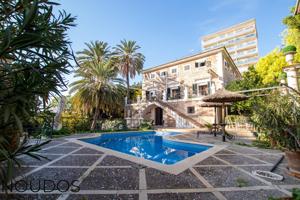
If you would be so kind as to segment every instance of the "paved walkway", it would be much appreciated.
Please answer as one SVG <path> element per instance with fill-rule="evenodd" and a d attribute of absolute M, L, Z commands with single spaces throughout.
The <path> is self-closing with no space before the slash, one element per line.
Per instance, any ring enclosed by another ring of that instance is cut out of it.
<path fill-rule="evenodd" d="M 75 143 L 70 142 L 66 139 L 56 139 L 40 152 L 51 160 L 37 161 L 28 157 L 22 157 L 22 166 L 17 172 L 16 181 L 19 192 L 14 191 L 10 196 L 13 199 L 37 199 L 50 200 L 54 199 L 65 200 L 94 200 L 105 199 L 156 200 L 173 199 L 216 200 L 220 199 L 237 200 L 264 200 L 270 197 L 281 197 L 290 195 L 291 189 L 296 187 L 300 188 L 300 180 L 289 176 L 285 172 L 286 160 L 276 169 L 275 173 L 281 174 L 285 177 L 284 181 L 273 181 L 253 176 L 250 172 L 255 169 L 269 170 L 282 154 L 282 152 L 273 150 L 265 150 L 240 146 L 232 144 L 225 149 L 206 159 L 178 175 L 174 175 L 136 164 L 129 161 L 105 154 L 99 151 L 85 147 Z M 175 137 L 179 139 L 216 143 L 220 141 L 220 135 L 218 139 L 208 136 L 202 136 L 197 140 L 193 134 L 183 134 Z M 80 190 L 76 192 L 76 187 L 68 187 L 73 180 L 79 180 L 73 185 L 79 185 Z M 49 181 L 44 183 L 37 180 L 52 180 L 56 186 L 55 191 L 49 192 L 53 187 L 53 182 Z M 0 199 L 7 199 L 4 195 L 0 193 Z M 58 189 L 62 191 L 68 189 L 68 192 L 60 192 Z M 45 193 L 43 189 L 49 190 Z M 26 186 L 26 183 L 32 183 Z"/>

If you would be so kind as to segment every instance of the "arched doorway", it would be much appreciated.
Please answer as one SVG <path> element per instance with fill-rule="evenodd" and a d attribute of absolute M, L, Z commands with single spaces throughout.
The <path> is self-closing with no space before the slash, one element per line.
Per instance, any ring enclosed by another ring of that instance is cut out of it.
<path fill-rule="evenodd" d="M 156 107 L 155 110 L 155 125 L 160 126 L 164 125 L 163 124 L 163 109 L 159 107 Z"/>

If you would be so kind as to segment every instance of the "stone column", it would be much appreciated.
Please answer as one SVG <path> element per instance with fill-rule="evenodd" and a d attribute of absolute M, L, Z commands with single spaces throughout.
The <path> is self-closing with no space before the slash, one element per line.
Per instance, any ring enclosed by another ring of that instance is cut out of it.
<path fill-rule="evenodd" d="M 211 82 L 211 86 L 210 91 L 211 89 L 211 94 L 214 94 L 216 90 L 216 87 L 215 82 Z"/>
<path fill-rule="evenodd" d="M 128 103 L 127 95 L 124 99 L 125 107 Z"/>
<path fill-rule="evenodd" d="M 299 91 L 298 78 L 298 72 L 297 72 L 300 67 L 300 64 L 296 65 L 292 65 L 284 68 L 284 71 L 287 75 L 287 85 L 292 88 L 298 91 Z"/>
<path fill-rule="evenodd" d="M 142 101 L 146 101 L 146 92 L 143 88 L 142 91 L 142 96 L 141 97 Z"/>
<path fill-rule="evenodd" d="M 125 97 L 124 100 L 124 118 L 127 118 L 127 105 L 128 101 L 127 103 L 127 97 Z"/>
<path fill-rule="evenodd" d="M 184 89 L 184 99 L 187 100 L 188 98 L 188 86 L 185 86 Z"/>
<path fill-rule="evenodd" d="M 163 97 L 163 101 L 166 101 L 167 99 L 167 94 L 166 90 L 163 90 L 163 95 L 162 93 Z"/>
<path fill-rule="evenodd" d="M 141 102 L 141 96 L 139 94 L 137 97 L 137 103 L 140 104 Z"/>

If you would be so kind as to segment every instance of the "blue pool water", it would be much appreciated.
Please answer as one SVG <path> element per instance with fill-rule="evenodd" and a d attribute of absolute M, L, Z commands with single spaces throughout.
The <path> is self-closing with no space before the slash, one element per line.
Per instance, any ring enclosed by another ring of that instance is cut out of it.
<path fill-rule="evenodd" d="M 133 155 L 137 157 L 142 157 L 146 159 L 165 164 L 169 165 L 174 164 L 184 159 L 192 156 L 196 154 L 207 150 L 213 146 L 210 146 L 173 141 L 165 139 L 162 135 L 167 135 L 157 132 L 152 131 L 150 132 L 138 132 L 103 134 L 100 136 L 95 138 L 81 139 L 83 141 L 106 148 L 128 154 Z M 169 133 L 172 135 L 177 133 Z"/>

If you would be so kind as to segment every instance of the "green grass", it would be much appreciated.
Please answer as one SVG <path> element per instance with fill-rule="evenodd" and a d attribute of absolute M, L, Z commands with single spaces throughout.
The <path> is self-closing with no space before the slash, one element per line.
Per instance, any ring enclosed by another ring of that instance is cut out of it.
<path fill-rule="evenodd" d="M 252 146 L 264 149 L 271 149 L 272 148 L 269 142 L 267 141 L 260 140 L 256 140 L 252 142 Z"/>
<path fill-rule="evenodd" d="M 248 182 L 242 178 L 240 178 L 240 177 L 236 179 L 236 183 L 238 187 L 244 187 L 248 186 Z"/>
<path fill-rule="evenodd" d="M 252 147 L 252 146 L 253 145 L 242 142 L 236 142 L 234 143 L 241 146 L 245 146 Z"/>
<path fill-rule="evenodd" d="M 253 147 L 255 147 L 263 149 L 273 149 L 268 141 L 260 140 L 255 140 L 251 143 L 253 144 L 249 144 L 242 142 L 236 142 L 235 144 L 242 146 Z"/>

